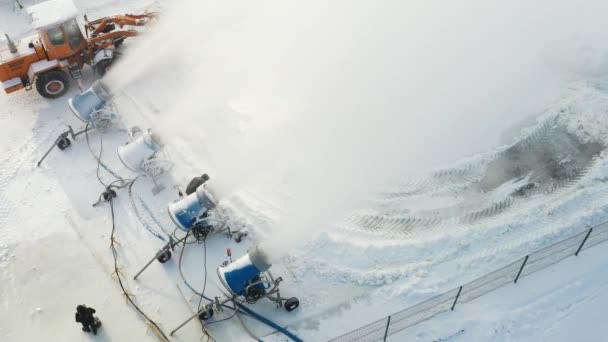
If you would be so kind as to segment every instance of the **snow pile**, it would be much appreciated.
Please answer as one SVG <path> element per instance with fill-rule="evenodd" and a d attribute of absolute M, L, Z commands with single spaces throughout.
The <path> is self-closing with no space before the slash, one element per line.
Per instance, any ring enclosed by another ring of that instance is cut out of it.
<path fill-rule="evenodd" d="M 596 142 L 608 147 L 608 123 L 605 119 L 608 114 L 608 96 L 603 88 L 594 87 L 584 84 L 580 84 L 573 87 L 559 102 L 552 106 L 551 111 L 559 113 L 558 123 L 565 126 L 570 132 L 579 138 L 582 142 Z"/>
<path fill-rule="evenodd" d="M 52 26 L 66 21 L 75 17 L 78 13 L 78 11 L 72 0 L 48 0 L 39 4 L 28 7 L 27 11 L 32 20 L 32 24 L 35 29 L 43 30 Z"/>

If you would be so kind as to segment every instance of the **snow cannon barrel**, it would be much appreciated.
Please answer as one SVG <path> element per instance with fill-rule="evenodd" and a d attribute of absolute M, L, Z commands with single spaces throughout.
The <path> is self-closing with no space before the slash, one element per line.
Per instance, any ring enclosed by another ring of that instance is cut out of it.
<path fill-rule="evenodd" d="M 169 204 L 168 209 L 169 215 L 173 222 L 180 228 L 185 231 L 190 231 L 194 225 L 204 213 L 216 207 L 217 205 L 214 196 L 202 185 L 200 185 L 195 192 L 187 196 L 176 202 Z"/>
<path fill-rule="evenodd" d="M 247 296 L 247 286 L 252 285 L 261 273 L 268 271 L 272 265 L 268 256 L 259 246 L 255 246 L 253 249 L 249 250 L 247 254 L 226 266 L 218 268 L 218 274 L 220 279 L 224 286 L 234 294 L 240 296 Z M 264 288 L 264 284 L 255 284 L 254 287 Z"/>
<path fill-rule="evenodd" d="M 92 119 L 91 116 L 94 112 L 98 111 L 104 107 L 107 101 L 109 101 L 113 96 L 106 85 L 99 80 L 94 82 L 92 86 L 84 92 L 69 99 L 68 102 L 68 106 L 79 119 L 86 123 L 91 123 Z"/>
<path fill-rule="evenodd" d="M 122 163 L 130 170 L 136 173 L 141 174 L 145 173 L 144 167 L 144 163 L 163 147 L 163 143 L 159 137 L 150 130 L 148 130 L 128 144 L 118 147 L 117 152 L 118 156 Z"/>

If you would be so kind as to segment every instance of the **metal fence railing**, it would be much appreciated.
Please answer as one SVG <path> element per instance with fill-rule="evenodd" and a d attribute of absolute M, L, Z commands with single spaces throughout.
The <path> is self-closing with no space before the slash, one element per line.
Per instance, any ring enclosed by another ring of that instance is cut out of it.
<path fill-rule="evenodd" d="M 545 268 L 573 255 L 577 256 L 581 251 L 599 244 L 608 240 L 608 221 L 578 234 L 536 251 L 508 265 L 459 287 L 420 303 L 330 340 L 329 342 L 344 342 L 359 341 L 363 342 L 386 341 L 387 337 L 435 316 L 440 313 L 454 309 L 457 304 L 465 303 L 510 283 L 517 283 L 520 278 Z"/>

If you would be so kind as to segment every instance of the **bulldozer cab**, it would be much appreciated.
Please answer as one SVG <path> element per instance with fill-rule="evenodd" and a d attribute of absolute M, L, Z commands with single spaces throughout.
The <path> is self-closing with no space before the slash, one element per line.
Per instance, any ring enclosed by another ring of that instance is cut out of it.
<path fill-rule="evenodd" d="M 57 25 L 47 28 L 39 33 L 42 43 L 47 53 L 49 60 L 60 60 L 65 59 L 77 54 L 86 47 L 86 41 L 77 23 L 75 18 L 74 18 Z"/>
<path fill-rule="evenodd" d="M 48 0 L 31 6 L 26 9 L 32 20 L 32 26 L 38 33 L 41 42 L 47 55 L 47 60 L 62 60 L 77 54 L 86 47 L 86 41 L 75 19 L 79 13 L 72 0 Z"/>

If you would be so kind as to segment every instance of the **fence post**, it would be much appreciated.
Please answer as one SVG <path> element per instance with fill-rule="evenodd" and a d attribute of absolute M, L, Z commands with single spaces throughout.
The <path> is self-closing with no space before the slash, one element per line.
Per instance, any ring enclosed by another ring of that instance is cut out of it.
<path fill-rule="evenodd" d="M 514 283 L 518 283 L 517 282 L 526 264 L 529 257 L 527 254 L 524 260 L 514 281 Z"/>
<path fill-rule="evenodd" d="M 461 285 L 460 287 L 453 303 L 452 308 L 451 306 L 451 311 L 455 310 L 454 309 L 458 299 L 461 293 L 463 287 Z"/>
<path fill-rule="evenodd" d="M 389 314 L 387 321 L 385 332 L 384 336 L 383 341 L 386 341 L 388 333 L 389 326 L 390 326 L 391 317 Z"/>
<path fill-rule="evenodd" d="M 594 228 L 590 228 L 588 232 L 583 240 L 581 244 L 577 250 L 575 254 L 575 256 L 579 256 L 578 255 L 582 249 L 587 240 L 591 233 L 593 229 Z"/>

